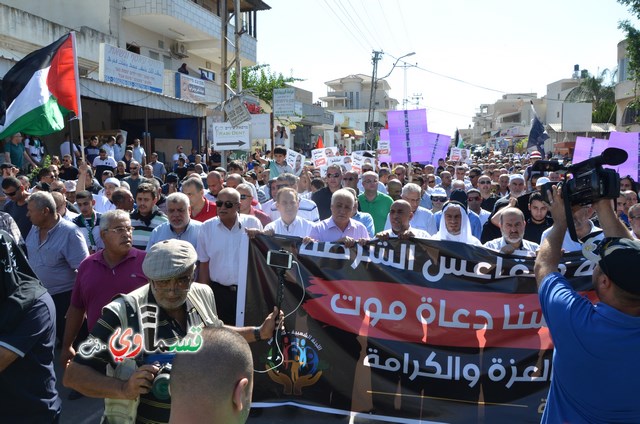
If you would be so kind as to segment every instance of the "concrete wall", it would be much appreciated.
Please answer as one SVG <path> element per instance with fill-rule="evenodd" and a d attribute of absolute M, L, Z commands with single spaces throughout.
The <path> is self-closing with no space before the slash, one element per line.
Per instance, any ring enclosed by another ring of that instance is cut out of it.
<path fill-rule="evenodd" d="M 3 3 L 9 6 L 29 13 L 38 16 L 46 17 L 47 20 L 73 29 L 79 29 L 80 26 L 85 26 L 109 35 L 110 2 L 106 0 L 11 0 L 3 0 Z"/>

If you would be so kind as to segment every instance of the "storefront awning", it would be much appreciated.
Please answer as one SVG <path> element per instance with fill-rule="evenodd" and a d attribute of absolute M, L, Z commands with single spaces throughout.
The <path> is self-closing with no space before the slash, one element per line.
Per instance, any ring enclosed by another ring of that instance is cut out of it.
<path fill-rule="evenodd" d="M 80 78 L 80 85 L 81 96 L 94 99 L 108 101 L 170 112 L 187 116 L 198 117 L 202 117 L 206 116 L 206 105 L 204 104 L 188 101 L 146 91 L 115 84 L 87 78 Z"/>

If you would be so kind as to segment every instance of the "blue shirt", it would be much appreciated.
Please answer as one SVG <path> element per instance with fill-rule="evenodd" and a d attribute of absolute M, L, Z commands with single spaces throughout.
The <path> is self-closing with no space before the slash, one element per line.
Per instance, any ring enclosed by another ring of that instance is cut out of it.
<path fill-rule="evenodd" d="M 368 213 L 358 211 L 353 217 L 353 219 L 363 224 L 366 228 L 369 234 L 370 238 L 373 238 L 375 235 L 374 227 L 374 223 L 372 215 Z"/>
<path fill-rule="evenodd" d="M 348 225 L 343 232 L 335 223 L 332 217 L 329 218 L 321 221 L 312 228 L 309 235 L 311 239 L 321 242 L 336 242 L 345 237 L 349 237 L 357 240 L 360 239 L 369 239 L 369 235 L 365 226 L 359 222 L 351 218 Z"/>
<path fill-rule="evenodd" d="M 81 263 L 89 254 L 85 239 L 78 227 L 70 221 L 60 218 L 57 224 L 49 230 L 44 241 L 40 243 L 39 232 L 39 227 L 33 226 L 25 241 L 27 249 L 29 262 L 38 277 L 51 295 L 57 294 L 72 290 L 76 279 L 77 269 Z"/>
<path fill-rule="evenodd" d="M 162 241 L 172 239 L 184 240 L 192 244 L 195 250 L 197 247 L 197 240 L 202 224 L 202 222 L 191 219 L 189 223 L 183 232 L 179 234 L 175 232 L 170 222 L 166 222 L 153 229 L 146 248 L 147 252 L 156 243 Z"/>
<path fill-rule="evenodd" d="M 629 316 L 602 302 L 593 305 L 590 301 L 573 290 L 565 278 L 560 273 L 552 273 L 544 278 L 539 290 L 539 294 L 542 311 L 555 345 L 550 391 L 541 423 L 580 423 L 584 422 L 619 423 L 640 423 L 640 403 L 637 398 L 640 391 L 640 368 L 637 361 L 640 356 L 640 317 Z"/>

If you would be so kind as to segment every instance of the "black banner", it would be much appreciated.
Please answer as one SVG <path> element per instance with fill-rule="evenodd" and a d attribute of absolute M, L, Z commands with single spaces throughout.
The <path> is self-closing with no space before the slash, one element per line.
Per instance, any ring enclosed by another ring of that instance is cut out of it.
<path fill-rule="evenodd" d="M 256 370 L 253 399 L 256 405 L 293 403 L 302 407 L 341 413 L 364 413 L 367 417 L 394 422 L 501 422 L 536 423 L 540 421 L 551 378 L 552 342 L 541 313 L 533 271 L 534 259 L 501 254 L 485 249 L 459 243 L 420 240 L 375 242 L 349 249 L 340 244 L 314 243 L 303 245 L 298 238 L 260 236 L 250 242 L 247 275 L 246 323 L 258 324 L 277 302 L 278 274 L 266 262 L 267 251 L 283 249 L 293 254 L 295 263 L 292 269 L 286 272 L 282 308 L 288 316 L 285 321 L 286 331 L 277 341 L 252 345 Z M 591 284 L 592 263 L 577 254 L 566 255 L 560 268 L 575 288 L 594 299 Z"/>

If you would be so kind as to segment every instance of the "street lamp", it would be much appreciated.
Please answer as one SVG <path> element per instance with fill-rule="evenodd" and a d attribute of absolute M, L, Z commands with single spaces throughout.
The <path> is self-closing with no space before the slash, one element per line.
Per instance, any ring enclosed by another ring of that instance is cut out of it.
<path fill-rule="evenodd" d="M 397 65 L 400 60 L 407 57 L 414 55 L 415 55 L 415 52 L 411 52 L 411 53 L 406 54 L 398 58 L 397 58 L 388 74 L 381 78 L 379 79 L 384 79 L 390 76 L 393 71 Z"/>
<path fill-rule="evenodd" d="M 368 115 L 369 129 L 369 140 L 365 146 L 372 149 L 376 134 L 374 125 L 375 107 L 375 103 L 377 87 L 377 82 L 381 79 L 385 79 L 390 76 L 400 60 L 409 56 L 415 55 L 415 52 L 411 52 L 397 58 L 388 74 L 381 78 L 377 78 L 377 62 L 380 60 L 382 52 L 374 51 L 373 62 L 373 67 L 372 82 Z"/>

